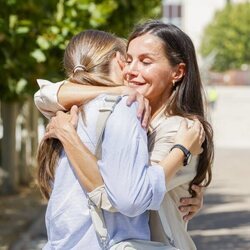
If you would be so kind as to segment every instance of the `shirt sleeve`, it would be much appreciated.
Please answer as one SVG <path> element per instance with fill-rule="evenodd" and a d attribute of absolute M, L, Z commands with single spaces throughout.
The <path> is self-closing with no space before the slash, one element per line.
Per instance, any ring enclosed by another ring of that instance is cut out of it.
<path fill-rule="evenodd" d="M 58 99 L 57 94 L 64 81 L 53 83 L 47 80 L 39 79 L 37 79 L 37 82 L 40 88 L 35 94 L 34 96 L 34 100 L 35 104 L 38 109 L 45 117 L 49 119 L 56 114 L 57 111 L 66 111 L 66 110 L 63 106 L 58 103 Z"/>
<path fill-rule="evenodd" d="M 133 217 L 143 213 L 144 212 L 149 209 L 158 210 L 166 192 L 164 171 L 162 167 L 158 165 L 153 167 L 148 165 L 149 160 L 146 131 L 141 127 L 141 123 L 136 116 L 137 104 L 133 103 L 130 108 L 126 104 L 126 98 L 123 98 L 116 106 L 109 118 L 106 125 L 102 146 L 102 156 L 98 163 L 105 184 L 105 188 L 111 202 L 116 209 L 127 216 Z"/>

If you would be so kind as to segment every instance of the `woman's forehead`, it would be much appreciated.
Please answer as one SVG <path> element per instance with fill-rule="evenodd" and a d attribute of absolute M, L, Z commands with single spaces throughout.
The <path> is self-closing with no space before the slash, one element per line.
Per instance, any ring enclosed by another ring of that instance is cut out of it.
<path fill-rule="evenodd" d="M 164 45 L 161 39 L 154 35 L 150 34 L 147 34 L 137 37 L 130 41 L 130 42 L 128 45 L 127 53 L 130 54 L 130 53 L 141 54 L 146 54 L 157 55 L 162 53 L 163 51 L 164 53 Z"/>

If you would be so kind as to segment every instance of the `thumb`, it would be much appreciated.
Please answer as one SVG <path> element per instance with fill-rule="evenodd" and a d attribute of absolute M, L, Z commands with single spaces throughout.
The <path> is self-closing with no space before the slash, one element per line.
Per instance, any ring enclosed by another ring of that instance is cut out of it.
<path fill-rule="evenodd" d="M 75 105 L 73 105 L 70 110 L 71 119 L 71 123 L 72 123 L 74 127 L 76 127 L 78 122 L 78 112 L 79 110 L 77 106 Z"/>
<path fill-rule="evenodd" d="M 179 130 L 182 131 L 184 131 L 188 129 L 188 123 L 186 119 L 182 119 L 182 120 L 180 124 Z"/>
<path fill-rule="evenodd" d="M 73 115 L 78 115 L 78 107 L 75 105 L 73 105 L 70 110 L 70 114 Z"/>

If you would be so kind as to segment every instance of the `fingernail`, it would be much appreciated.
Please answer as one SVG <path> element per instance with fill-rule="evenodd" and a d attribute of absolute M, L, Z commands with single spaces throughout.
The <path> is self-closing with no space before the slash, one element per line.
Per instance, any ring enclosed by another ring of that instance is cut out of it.
<path fill-rule="evenodd" d="M 187 202 L 185 201 L 187 200 L 183 199 L 182 198 L 181 203 L 185 204 Z"/>

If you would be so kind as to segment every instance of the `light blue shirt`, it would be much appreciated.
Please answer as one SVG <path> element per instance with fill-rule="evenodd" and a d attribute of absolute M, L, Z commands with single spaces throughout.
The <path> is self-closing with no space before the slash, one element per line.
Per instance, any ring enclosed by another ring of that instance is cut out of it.
<path fill-rule="evenodd" d="M 109 246 L 120 241 L 132 238 L 150 240 L 150 234 L 148 220 L 148 209 L 158 210 L 162 201 L 166 191 L 165 182 L 165 176 L 162 167 L 157 165 L 153 167 L 148 166 L 148 149 L 146 132 L 141 126 L 140 122 L 136 116 L 137 105 L 134 103 L 129 108 L 126 104 L 126 97 L 123 97 L 121 101 L 117 104 L 106 125 L 102 146 L 102 158 L 98 163 L 105 185 L 106 191 L 113 206 L 120 212 L 115 213 L 111 213 L 104 211 L 104 216 L 110 239 Z M 48 241 L 44 249 L 81 249 L 97 250 L 101 249 L 91 221 L 85 192 L 79 183 L 77 178 L 64 152 L 62 152 L 56 170 L 52 193 L 49 201 L 46 213 L 46 225 L 48 237 Z M 94 153 L 97 141 L 96 134 L 96 124 L 100 107 L 102 106 L 105 95 L 101 95 L 84 106 L 85 118 L 85 123 L 80 116 L 77 130 L 78 134 L 85 145 Z"/>

